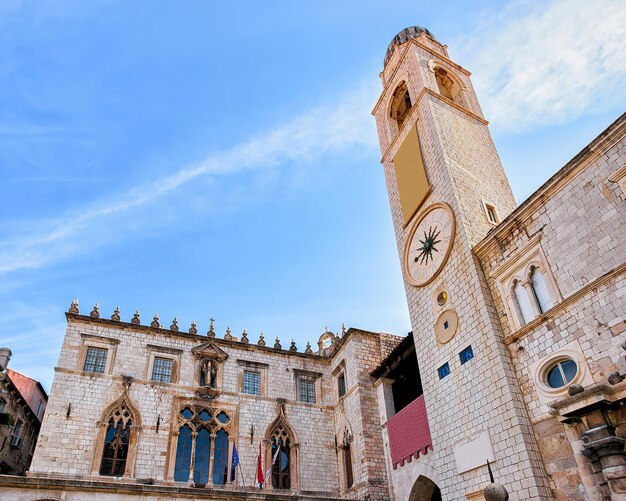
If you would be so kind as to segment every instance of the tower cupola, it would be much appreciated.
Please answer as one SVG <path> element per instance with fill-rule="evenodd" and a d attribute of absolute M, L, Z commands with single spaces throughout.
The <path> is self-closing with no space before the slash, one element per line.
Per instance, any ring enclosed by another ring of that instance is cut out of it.
<path fill-rule="evenodd" d="M 386 66 L 396 47 L 405 43 L 414 38 L 418 37 L 423 33 L 436 42 L 435 36 L 427 29 L 419 26 L 412 26 L 404 29 L 396 35 L 388 46 L 384 60 L 384 66 Z"/>

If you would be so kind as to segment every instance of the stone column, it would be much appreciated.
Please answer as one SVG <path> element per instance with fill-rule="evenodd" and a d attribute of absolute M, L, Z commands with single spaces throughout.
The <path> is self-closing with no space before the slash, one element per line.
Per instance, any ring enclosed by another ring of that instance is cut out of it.
<path fill-rule="evenodd" d="M 191 436 L 192 436 L 191 456 L 190 459 L 190 469 L 189 478 L 188 482 L 190 486 L 194 486 L 194 477 L 195 457 L 196 441 L 198 433 L 195 431 L 193 431 Z"/>

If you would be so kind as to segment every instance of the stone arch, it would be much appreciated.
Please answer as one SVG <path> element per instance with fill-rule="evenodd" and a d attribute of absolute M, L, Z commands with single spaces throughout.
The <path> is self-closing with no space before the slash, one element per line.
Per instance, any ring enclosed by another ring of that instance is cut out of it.
<path fill-rule="evenodd" d="M 406 119 L 412 107 L 413 103 L 408 89 L 407 80 L 400 80 L 397 85 L 391 96 L 389 107 L 389 116 L 395 124 L 397 128 L 397 131 L 401 130 Z"/>
<path fill-rule="evenodd" d="M 429 67 L 435 77 L 435 80 L 439 94 L 454 102 L 463 106 L 467 106 L 465 95 L 465 87 L 460 79 L 454 72 L 433 60 L 429 61 Z"/>
<path fill-rule="evenodd" d="M 288 445 L 287 455 L 289 464 L 289 490 L 299 490 L 299 463 L 298 459 L 299 445 L 299 441 L 295 431 L 287 419 L 285 412 L 285 401 L 279 398 L 278 405 L 278 414 L 274 421 L 270 424 L 266 430 L 263 441 L 265 450 L 265 466 L 267 470 L 271 467 L 273 458 L 273 445 L 281 440 Z M 275 489 L 273 481 L 273 472 L 266 482 L 268 488 Z"/>
<path fill-rule="evenodd" d="M 90 474 L 96 476 L 100 476 L 100 470 L 106 439 L 107 431 L 111 422 L 115 428 L 121 423 L 123 429 L 129 428 L 128 450 L 125 463 L 123 477 L 131 479 L 134 475 L 134 469 L 136 457 L 139 435 L 141 428 L 141 416 L 138 409 L 132 401 L 128 393 L 128 386 L 125 385 L 123 394 L 112 403 L 106 407 L 102 414 L 101 420 L 96 422 L 97 430 L 91 463 Z"/>
<path fill-rule="evenodd" d="M 420 475 L 415 482 L 411 490 L 408 501 L 442 501 L 441 492 L 436 483 L 428 477 L 423 475 Z"/>

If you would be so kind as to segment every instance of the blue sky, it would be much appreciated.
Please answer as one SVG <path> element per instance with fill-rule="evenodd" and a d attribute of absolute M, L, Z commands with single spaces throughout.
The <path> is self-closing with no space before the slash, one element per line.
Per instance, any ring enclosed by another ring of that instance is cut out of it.
<path fill-rule="evenodd" d="M 98 301 L 106 318 L 118 304 L 127 322 L 137 308 L 146 324 L 156 312 L 167 327 L 175 315 L 184 329 L 195 319 L 203 333 L 214 316 L 220 337 L 229 325 L 236 336 L 245 328 L 255 343 L 261 330 L 269 341 L 295 339 L 300 348 L 315 342 L 326 326 L 337 332 L 342 324 L 404 335 L 410 328 L 371 109 L 381 89 L 378 77 L 388 42 L 401 28 L 415 24 L 427 27 L 448 47 L 452 58 L 469 70 L 517 199 L 521 201 L 622 113 L 626 88 L 626 6 L 619 1 L 475 2 L 396 1 L 391 9 L 387 2 L 294 2 L 32 1 L 4 0 L 0 5 L 0 343 L 13 349 L 12 368 L 41 380 L 49 389 L 65 329 L 64 312 L 75 297 L 86 314 Z"/>

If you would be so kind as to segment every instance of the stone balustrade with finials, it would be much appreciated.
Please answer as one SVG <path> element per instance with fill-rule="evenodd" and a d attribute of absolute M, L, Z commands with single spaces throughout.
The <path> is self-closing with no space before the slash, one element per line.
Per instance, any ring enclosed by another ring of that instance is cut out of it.
<path fill-rule="evenodd" d="M 140 310 L 136 310 L 129 322 L 124 322 L 121 317 L 120 307 L 118 305 L 110 317 L 111 321 L 126 324 L 145 327 L 171 333 L 173 335 L 190 335 L 199 336 L 196 320 L 192 321 L 187 332 L 180 329 L 177 317 L 173 319 L 168 329 L 162 324 L 156 312 L 148 325 L 141 325 Z M 319 350 L 314 352 L 310 342 L 307 343 L 303 353 L 307 355 L 314 355 L 328 357 L 336 349 L 347 332 L 345 324 L 341 324 L 341 334 L 330 332 L 326 326 L 321 338 L 328 342 L 318 341 Z M 256 345 L 263 348 L 279 351 L 285 351 L 298 353 L 296 342 L 292 339 L 288 348 L 284 350 L 278 336 L 272 346 L 268 346 L 262 331 Z M 223 340 L 246 344 L 251 344 L 245 328 L 240 337 L 234 336 L 228 325 Z M 81 316 L 78 299 L 73 299 L 67 312 L 67 316 Z M 99 303 L 96 303 L 88 316 L 92 319 L 97 319 L 105 322 L 109 321 L 101 316 Z M 215 319 L 210 317 L 210 324 L 205 337 L 216 338 Z"/>

